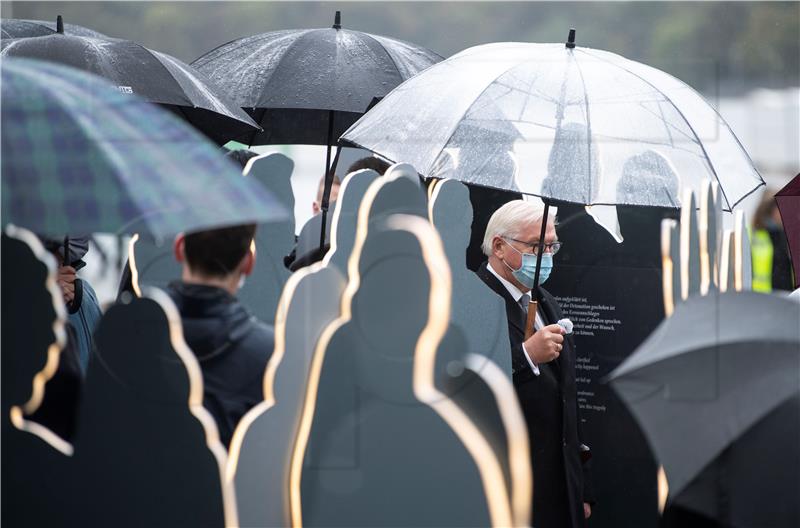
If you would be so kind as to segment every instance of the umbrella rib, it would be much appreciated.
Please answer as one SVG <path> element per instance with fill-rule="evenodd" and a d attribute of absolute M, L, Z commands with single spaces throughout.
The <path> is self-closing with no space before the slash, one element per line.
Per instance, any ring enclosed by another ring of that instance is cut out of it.
<path fill-rule="evenodd" d="M 670 138 L 671 146 L 673 146 L 674 140 L 668 129 L 671 129 L 685 137 L 688 140 L 693 143 L 698 144 L 695 138 L 676 127 L 674 124 L 669 123 L 663 115 L 663 110 L 661 110 L 660 101 L 651 101 L 658 103 L 661 115 L 661 120 L 665 123 L 665 127 Z M 645 111 L 649 113 L 654 116 L 659 117 L 657 114 L 642 104 L 643 102 L 641 101 L 637 104 Z"/>
<path fill-rule="evenodd" d="M 242 40 L 241 38 L 237 38 L 220 45 L 204 54 L 204 55 L 195 60 L 192 64 L 193 65 L 216 51 L 235 42 Z M 272 36 L 278 32 L 269 32 L 261 34 L 248 37 L 253 38 L 252 43 L 257 43 Z M 236 48 L 232 48 L 219 54 L 214 60 L 216 60 L 220 57 L 236 51 Z M 252 57 L 255 53 L 248 55 L 248 57 Z M 288 32 L 292 30 L 284 30 Z M 210 61 L 210 59 L 206 61 L 206 63 Z"/>
<path fill-rule="evenodd" d="M 185 99 L 192 105 L 194 104 L 187 94 L 186 91 L 177 79 L 161 60 L 153 51 L 148 48 L 144 46 L 140 45 L 141 48 L 165 71 L 168 78 L 176 85 L 177 85 L 178 89 Z M 175 105 L 178 106 L 188 106 L 186 105 Z"/>
<path fill-rule="evenodd" d="M 760 182 L 752 189 L 745 194 L 731 206 L 731 209 L 735 208 L 737 205 L 743 201 L 752 194 L 757 191 L 760 187 L 765 186 L 766 186 L 766 184 L 763 180 Z"/>
<path fill-rule="evenodd" d="M 670 145 L 674 147 L 674 139 L 672 133 L 670 129 L 670 125 L 665 117 L 663 108 L 659 100 L 656 104 L 658 108 L 658 111 L 666 132 L 668 136 L 670 141 Z M 640 102 L 640 106 L 646 111 L 650 111 L 644 106 L 644 104 Z"/>
<path fill-rule="evenodd" d="M 308 34 L 316 30 L 311 29 L 304 31 L 293 40 L 282 52 L 279 59 L 276 60 L 276 66 L 272 69 L 270 74 L 263 84 L 259 94 L 258 95 L 268 92 L 267 87 L 275 73 L 280 66 L 280 64 L 289 52 L 298 44 L 300 40 Z M 254 105 L 253 108 L 275 108 L 265 105 Z M 259 48 L 259 50 L 254 52 L 247 56 L 248 60 L 264 48 Z M 325 108 L 321 110 L 329 110 L 331 109 Z"/>
<path fill-rule="evenodd" d="M 400 83 L 398 85 L 406 80 L 403 77 L 397 63 L 387 49 L 379 40 L 375 38 L 370 34 L 357 31 L 351 31 L 353 33 L 365 36 L 377 44 L 380 49 L 384 52 L 391 62 L 400 79 Z"/>
<path fill-rule="evenodd" d="M 519 114 L 519 121 L 521 122 L 527 108 L 530 98 L 530 93 L 532 92 L 534 84 L 538 79 L 537 77 L 533 76 L 528 87 L 527 94 L 529 96 L 525 98 L 523 106 Z"/>
<path fill-rule="evenodd" d="M 495 82 L 498 86 L 502 86 L 507 88 L 511 91 L 515 92 L 519 92 L 525 95 L 531 95 L 531 92 L 525 92 L 516 87 L 515 86 L 500 82 Z M 553 104 L 558 104 L 558 101 L 554 98 L 549 96 L 545 93 L 538 90 L 534 91 L 540 98 L 549 102 Z M 566 103 L 567 106 L 574 103 Z M 534 85 L 532 81 L 531 86 Z"/>
<path fill-rule="evenodd" d="M 608 63 L 619 68 L 636 77 L 650 86 L 655 90 L 660 92 L 682 118 L 693 134 L 698 142 L 699 146 L 703 152 L 706 161 L 719 185 L 720 190 L 726 203 L 728 204 L 729 210 L 732 209 L 730 202 L 725 192 L 725 189 L 707 152 L 695 130 L 682 111 L 672 100 L 666 93 L 662 92 L 648 80 L 620 64 L 616 64 L 601 57 L 579 50 L 597 59 Z"/>

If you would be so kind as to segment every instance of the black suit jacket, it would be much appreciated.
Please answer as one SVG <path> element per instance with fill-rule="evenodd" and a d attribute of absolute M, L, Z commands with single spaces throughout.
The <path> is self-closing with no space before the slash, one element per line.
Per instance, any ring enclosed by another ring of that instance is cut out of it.
<path fill-rule="evenodd" d="M 534 374 L 522 350 L 526 314 L 503 285 L 487 268 L 485 261 L 476 273 L 488 286 L 505 300 L 512 357 L 513 382 L 523 411 L 528 429 L 534 479 L 533 524 L 536 528 L 577 528 L 585 526 L 582 502 L 594 502 L 587 468 L 581 463 L 580 448 L 582 441 L 576 391 L 575 372 L 576 355 L 572 336 L 567 336 L 559 358 L 549 363 L 539 365 L 540 376 Z M 540 307 L 546 325 L 552 324 L 564 317 L 554 297 L 542 288 Z"/>

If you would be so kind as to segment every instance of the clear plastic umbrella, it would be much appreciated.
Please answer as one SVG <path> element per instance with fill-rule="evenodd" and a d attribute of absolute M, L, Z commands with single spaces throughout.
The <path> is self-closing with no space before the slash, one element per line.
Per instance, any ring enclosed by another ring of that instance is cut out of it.
<path fill-rule="evenodd" d="M 369 149 L 393 161 L 412 163 L 424 176 L 453 178 L 469 183 L 587 205 L 636 205 L 678 207 L 682 188 L 697 188 L 705 177 L 719 182 L 725 210 L 730 210 L 764 182 L 732 131 L 712 106 L 688 85 L 664 72 L 606 51 L 575 47 L 573 31 L 568 44 L 496 43 L 472 47 L 422 72 L 396 88 L 341 136 L 342 143 Z"/>

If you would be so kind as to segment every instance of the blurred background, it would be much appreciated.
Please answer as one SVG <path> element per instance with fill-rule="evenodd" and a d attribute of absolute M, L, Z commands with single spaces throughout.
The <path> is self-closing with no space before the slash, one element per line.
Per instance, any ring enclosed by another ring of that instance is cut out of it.
<path fill-rule="evenodd" d="M 471 46 L 496 41 L 564 42 L 570 27 L 577 28 L 577 45 L 610 51 L 668 72 L 695 87 L 718 109 L 751 156 L 772 192 L 783 187 L 800 169 L 800 2 L 265 2 L 44 2 L 4 1 L 0 3 L 1 17 L 55 21 L 56 15 L 63 14 L 65 22 L 86 26 L 109 36 L 129 39 L 189 62 L 220 45 L 236 38 L 281 29 L 330 27 L 336 10 L 342 11 L 342 27 L 408 40 L 447 57 Z M 324 168 L 323 147 L 301 146 L 257 147 L 258 152 L 281 151 L 294 159 L 295 218 L 298 230 L 311 215 L 311 203 Z M 742 206 L 751 217 L 763 194 L 755 193 Z"/>

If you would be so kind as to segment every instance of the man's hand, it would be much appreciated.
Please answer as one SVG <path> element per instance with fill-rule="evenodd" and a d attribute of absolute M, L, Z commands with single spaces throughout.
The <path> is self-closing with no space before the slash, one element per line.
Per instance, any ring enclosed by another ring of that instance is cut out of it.
<path fill-rule="evenodd" d="M 76 271 L 72 266 L 62 266 L 57 271 L 56 281 L 62 292 L 65 303 L 71 303 L 74 299 L 75 289 Z"/>
<path fill-rule="evenodd" d="M 588 503 L 583 502 L 584 513 L 585 519 L 587 519 L 591 516 L 592 512 L 591 505 Z"/>
<path fill-rule="evenodd" d="M 563 346 L 563 330 L 558 324 L 554 324 L 543 327 L 534 333 L 524 344 L 524 348 L 531 356 L 531 360 L 538 365 L 539 364 L 547 363 L 559 357 Z"/>

